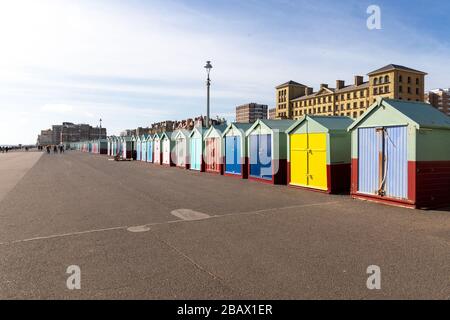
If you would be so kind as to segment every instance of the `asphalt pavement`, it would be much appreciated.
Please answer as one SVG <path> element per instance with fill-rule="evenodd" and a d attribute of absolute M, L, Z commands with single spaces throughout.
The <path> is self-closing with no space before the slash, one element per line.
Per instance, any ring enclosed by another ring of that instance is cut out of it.
<path fill-rule="evenodd" d="M 139 162 L 110 162 L 106 156 L 69 152 L 61 155 L 32 153 L 20 153 L 12 159 L 0 154 L 0 299 L 333 299 L 450 299 L 450 210 L 422 211 L 394 207 L 356 200 L 340 195 L 331 195 L 250 181 Z M 81 273 L 81 290 L 68 290 L 66 283 L 68 266 L 79 266 Z M 374 265 L 381 269 L 381 290 L 367 289 L 367 268 Z"/>

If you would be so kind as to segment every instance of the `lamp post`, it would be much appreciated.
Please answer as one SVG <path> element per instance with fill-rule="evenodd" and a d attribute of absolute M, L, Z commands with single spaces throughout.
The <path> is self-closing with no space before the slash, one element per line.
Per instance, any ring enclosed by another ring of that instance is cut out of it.
<path fill-rule="evenodd" d="M 207 71 L 207 83 L 206 81 L 207 87 L 207 107 L 206 124 L 206 128 L 209 128 L 210 116 L 210 87 L 211 83 L 210 76 L 210 72 L 212 68 L 211 61 L 207 61 L 205 67 L 204 67 Z"/>

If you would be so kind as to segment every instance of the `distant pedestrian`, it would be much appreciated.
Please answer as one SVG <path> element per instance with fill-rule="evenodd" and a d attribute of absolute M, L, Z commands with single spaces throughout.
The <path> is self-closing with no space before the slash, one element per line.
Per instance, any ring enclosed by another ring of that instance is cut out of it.
<path fill-rule="evenodd" d="M 55 145 L 54 144 L 53 151 L 56 155 L 58 152 L 57 146 Z"/>
<path fill-rule="evenodd" d="M 47 151 L 47 154 L 50 154 L 51 149 L 50 146 L 48 146 L 46 147 Z"/>

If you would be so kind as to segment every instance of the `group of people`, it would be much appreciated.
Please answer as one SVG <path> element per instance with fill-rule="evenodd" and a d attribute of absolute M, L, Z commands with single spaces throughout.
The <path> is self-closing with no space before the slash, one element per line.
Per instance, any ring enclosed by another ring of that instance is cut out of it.
<path fill-rule="evenodd" d="M 7 152 L 11 149 L 8 147 L 0 147 L 0 152 L 3 153 L 9 153 Z"/>
<path fill-rule="evenodd" d="M 63 145 L 57 146 L 58 145 L 54 145 L 53 148 L 53 153 L 56 154 L 59 152 L 61 154 L 65 152 L 65 149 Z M 48 146 L 50 145 L 46 146 L 47 155 L 48 154 L 50 154 L 52 149 L 52 146 Z"/>

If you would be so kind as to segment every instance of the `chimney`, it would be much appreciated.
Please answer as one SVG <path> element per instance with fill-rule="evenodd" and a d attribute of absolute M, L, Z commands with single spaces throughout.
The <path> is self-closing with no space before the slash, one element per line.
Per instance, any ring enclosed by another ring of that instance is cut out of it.
<path fill-rule="evenodd" d="M 327 88 L 328 88 L 328 84 L 320 84 L 320 89 Z"/>
<path fill-rule="evenodd" d="M 306 95 L 311 95 L 313 92 L 313 88 L 309 87 L 307 87 L 306 90 Z"/>
<path fill-rule="evenodd" d="M 343 80 L 336 80 L 336 89 L 341 89 L 345 87 L 345 81 Z"/>
<path fill-rule="evenodd" d="M 358 86 L 362 84 L 363 82 L 363 76 L 355 76 L 354 78 L 354 82 L 356 86 Z"/>

